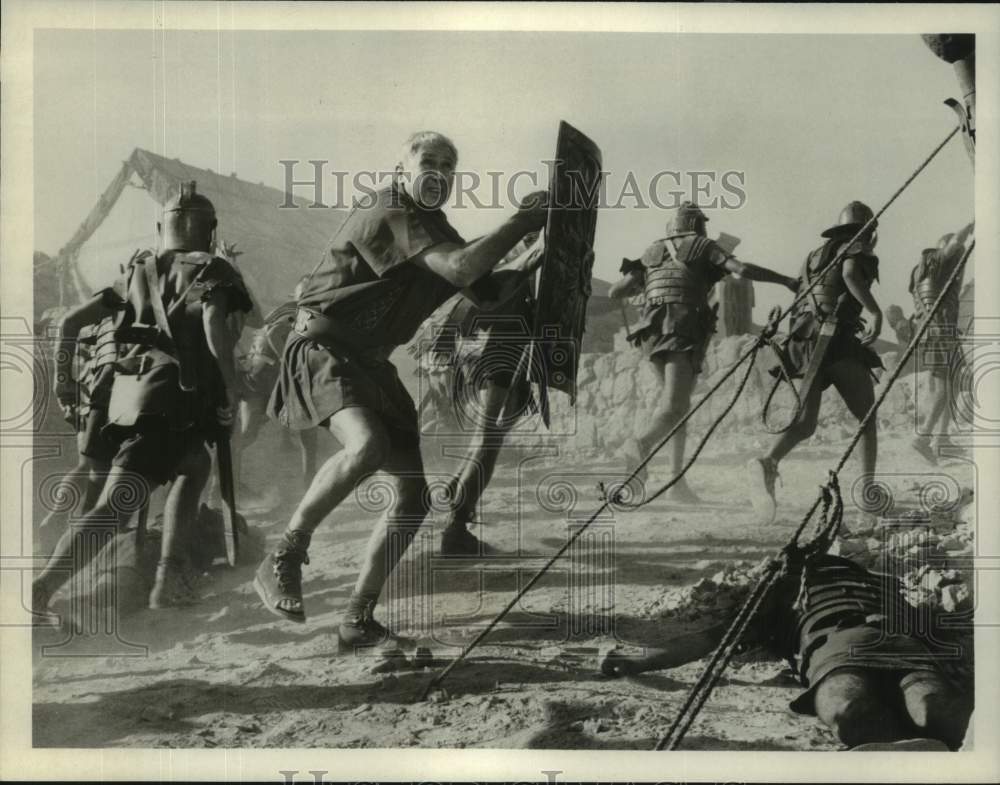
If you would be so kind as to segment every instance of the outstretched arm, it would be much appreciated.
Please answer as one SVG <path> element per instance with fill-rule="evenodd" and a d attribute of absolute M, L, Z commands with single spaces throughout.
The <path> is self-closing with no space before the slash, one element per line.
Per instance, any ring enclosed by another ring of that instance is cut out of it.
<path fill-rule="evenodd" d="M 861 337 L 861 343 L 866 346 L 874 342 L 881 332 L 883 317 L 881 310 L 870 290 L 871 280 L 865 267 L 854 258 L 850 257 L 845 260 L 843 270 L 843 279 L 850 293 L 862 306 L 871 318 L 871 322 Z"/>
<path fill-rule="evenodd" d="M 724 266 L 727 271 L 740 277 L 759 282 L 783 285 L 795 293 L 798 288 L 798 279 L 790 277 L 764 267 L 747 262 L 740 261 L 734 257 L 729 257 L 726 261 Z"/>
<path fill-rule="evenodd" d="M 725 634 L 728 624 L 720 623 L 706 629 L 678 636 L 671 640 L 667 648 L 653 650 L 649 655 L 642 657 L 632 657 L 611 653 L 602 664 L 601 668 L 605 675 L 617 677 L 637 674 L 648 671 L 672 668 L 706 657 L 716 649 Z"/>
<path fill-rule="evenodd" d="M 546 195 L 544 191 L 529 195 L 517 212 L 497 229 L 472 242 L 462 245 L 451 243 L 441 243 L 428 249 L 414 258 L 413 263 L 438 275 L 459 289 L 465 289 L 491 271 L 521 239 L 527 233 L 543 227 L 547 218 Z"/>
<path fill-rule="evenodd" d="M 612 284 L 608 292 L 608 297 L 614 299 L 620 299 L 626 297 L 634 296 L 642 292 L 643 286 L 641 275 L 638 271 L 632 270 L 616 282 Z"/>
<path fill-rule="evenodd" d="M 208 349 L 217 363 L 224 381 L 230 401 L 235 397 L 237 384 L 233 336 L 228 324 L 228 293 L 221 287 L 214 292 L 203 307 L 203 323 Z"/>

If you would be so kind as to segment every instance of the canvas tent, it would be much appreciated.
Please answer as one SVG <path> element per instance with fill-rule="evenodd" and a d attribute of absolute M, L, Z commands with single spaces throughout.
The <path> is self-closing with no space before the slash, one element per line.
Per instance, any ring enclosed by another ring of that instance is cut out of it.
<path fill-rule="evenodd" d="M 197 181 L 198 191 L 214 202 L 219 222 L 218 238 L 237 245 L 237 264 L 264 313 L 287 300 L 299 277 L 314 267 L 324 247 L 344 219 L 347 211 L 329 208 L 309 209 L 305 200 L 295 199 L 296 208 L 280 208 L 287 198 L 281 190 L 189 165 L 140 149 L 135 149 L 72 237 L 54 259 L 62 277 L 63 298 L 72 297 L 76 301 L 111 283 L 136 249 L 155 246 L 155 228 L 163 204 L 178 192 L 181 181 Z M 70 305 L 69 301 L 50 305 Z"/>

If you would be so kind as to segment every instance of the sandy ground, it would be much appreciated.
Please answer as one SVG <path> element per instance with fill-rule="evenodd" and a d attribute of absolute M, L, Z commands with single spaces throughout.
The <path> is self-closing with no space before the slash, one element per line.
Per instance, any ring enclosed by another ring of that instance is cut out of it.
<path fill-rule="evenodd" d="M 611 638 L 635 646 L 667 639 L 681 627 L 656 616 L 665 591 L 692 584 L 736 560 L 761 560 L 785 542 L 839 454 L 840 444 L 805 444 L 783 465 L 779 520 L 765 529 L 754 524 L 745 497 L 742 466 L 763 444 L 758 436 L 728 436 L 717 439 L 689 477 L 706 504 L 689 508 L 658 502 L 639 512 L 602 517 L 477 650 L 453 671 L 433 701 L 417 700 L 435 670 L 372 674 L 373 657 L 337 655 L 335 632 L 370 525 L 384 499 L 375 485 L 337 510 L 315 536 L 304 578 L 308 620 L 303 626 L 277 619 L 264 611 L 250 585 L 253 569 L 217 570 L 198 584 L 203 601 L 192 610 L 144 611 L 119 621 L 116 634 L 105 634 L 94 619 L 82 620 L 77 632 L 38 630 L 34 677 L 34 745 L 64 747 L 425 747 L 650 749 L 669 724 L 704 662 L 616 682 L 599 676 L 598 647 Z M 432 648 L 437 664 L 458 652 L 598 505 L 596 482 L 614 477 L 620 465 L 606 461 L 533 459 L 512 448 L 484 499 L 480 535 L 507 553 L 471 562 L 438 558 L 432 521 L 395 576 L 379 617 Z M 786 705 L 798 692 L 783 663 L 751 653 L 732 665 L 685 739 L 687 749 L 838 750 L 838 742 L 816 719 L 793 714 Z M 272 544 L 281 533 L 300 483 L 293 454 L 281 452 L 279 439 L 271 432 L 254 451 L 248 482 L 265 497 L 246 517 Z M 883 438 L 881 456 L 898 509 L 917 508 L 917 485 L 934 473 L 971 488 L 974 467 L 958 459 L 933 469 L 909 450 L 903 436 Z M 444 477 L 452 463 L 427 458 L 432 483 Z M 654 478 L 664 476 L 665 464 L 654 463 Z M 849 490 L 854 463 L 841 479 Z"/>

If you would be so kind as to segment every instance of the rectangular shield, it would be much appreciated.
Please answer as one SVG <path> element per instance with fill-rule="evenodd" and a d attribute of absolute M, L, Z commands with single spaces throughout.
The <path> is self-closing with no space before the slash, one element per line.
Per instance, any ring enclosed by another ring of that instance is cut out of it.
<path fill-rule="evenodd" d="M 564 120 L 559 127 L 556 153 L 550 177 L 549 190 L 550 202 L 545 232 L 545 254 L 540 270 L 534 328 L 532 377 L 539 387 L 542 418 L 548 426 L 547 390 L 554 389 L 569 395 L 571 403 L 575 403 L 577 370 L 585 324 L 587 302 L 591 294 L 592 260 L 586 257 L 593 245 L 602 173 L 601 151 L 594 142 Z"/>

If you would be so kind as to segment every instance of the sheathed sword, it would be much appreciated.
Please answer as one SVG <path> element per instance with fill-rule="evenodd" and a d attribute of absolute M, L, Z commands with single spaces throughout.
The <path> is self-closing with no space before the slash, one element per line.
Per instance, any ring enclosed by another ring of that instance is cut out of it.
<path fill-rule="evenodd" d="M 239 546 L 239 535 L 237 525 L 237 519 L 231 445 L 229 432 L 225 431 L 216 437 L 216 455 L 219 486 L 224 512 L 226 557 L 228 565 L 232 567 L 236 566 Z"/>
<path fill-rule="evenodd" d="M 799 410 L 798 418 L 804 417 L 805 403 L 817 383 L 819 373 L 831 342 L 839 325 L 839 316 L 843 303 L 850 294 L 845 292 L 838 299 L 834 312 L 823 321 L 800 388 L 799 400 L 803 402 L 803 407 Z"/>

